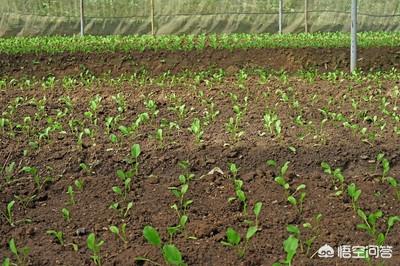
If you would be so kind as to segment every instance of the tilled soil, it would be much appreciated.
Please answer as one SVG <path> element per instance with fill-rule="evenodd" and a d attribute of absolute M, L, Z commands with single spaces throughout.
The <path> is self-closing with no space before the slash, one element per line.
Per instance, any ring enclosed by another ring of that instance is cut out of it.
<path fill-rule="evenodd" d="M 271 49 L 227 50 L 216 50 L 211 48 L 200 51 L 175 52 L 161 51 L 98 53 L 67 53 L 50 55 L 42 54 L 30 54 L 14 55 L 0 54 L 0 76 L 8 76 L 16 77 L 31 76 L 42 77 L 52 75 L 58 77 L 73 75 L 78 75 L 87 70 L 97 75 L 107 73 L 118 75 L 122 73 L 129 74 L 145 70 L 156 75 L 167 72 L 176 73 L 187 70 L 196 71 L 203 71 L 212 68 L 224 68 L 230 73 L 234 73 L 243 67 L 252 68 L 256 67 L 294 72 L 300 70 L 316 69 L 320 71 L 330 71 L 339 70 L 348 71 L 350 63 L 350 49 L 341 48 L 337 49 L 333 48 L 326 49 L 312 48 L 286 49 Z M 388 70 L 400 67 L 400 48 L 367 48 L 359 50 L 358 68 L 365 71 L 375 71 Z"/>
<path fill-rule="evenodd" d="M 380 181 L 382 166 L 376 167 L 376 156 L 383 151 L 390 162 L 390 176 L 400 177 L 400 137 L 392 131 L 399 123 L 381 112 L 381 97 L 385 96 L 390 102 L 388 109 L 396 106 L 391 90 L 399 83 L 395 80 L 353 80 L 341 79 L 309 81 L 294 75 L 262 79 L 250 74 L 243 80 L 238 80 L 238 69 L 254 61 L 258 64 L 270 56 L 264 66 L 278 63 L 281 57 L 273 57 L 273 51 L 250 52 L 242 51 L 240 56 L 229 57 L 234 53 L 206 51 L 197 62 L 192 54 L 158 53 L 141 55 L 136 67 L 155 67 L 157 59 L 166 58 L 154 71 L 158 74 L 167 69 L 177 73 L 193 63 L 195 70 L 205 70 L 210 66 L 231 68 L 232 74 L 219 79 L 214 76 L 180 77 L 171 76 L 111 82 L 101 81 L 65 88 L 58 81 L 53 89 L 35 83 L 28 88 L 14 81 L 1 90 L 0 111 L 14 123 L 23 125 L 26 116 L 32 117 L 31 130 L 13 127 L 14 137 L 8 126 L 1 130 L 0 154 L 1 170 L 14 161 L 17 165 L 9 183 L 5 181 L 6 173 L 2 171 L 0 194 L 1 211 L 17 196 L 27 199 L 34 196 L 32 201 L 16 200 L 14 213 L 15 227 L 1 217 L 0 262 L 7 256 L 16 261 L 8 249 L 8 241 L 14 237 L 18 247 L 30 247 L 28 265 L 91 265 L 90 253 L 86 246 L 87 235 L 92 232 L 105 241 L 101 253 L 104 265 L 135 265 L 135 257 L 144 256 L 163 265 L 161 251 L 147 243 L 142 234 L 143 227 L 150 224 L 159 230 L 164 242 L 169 242 L 167 227 L 178 224 L 177 214 L 170 206 L 177 202 L 168 187 L 179 186 L 178 176 L 184 172 L 177 163 L 188 159 L 193 177 L 185 197 L 194 201 L 187 211 L 189 219 L 186 229 L 172 239 L 189 265 L 269 265 L 284 258 L 283 241 L 288 238 L 287 225 L 292 224 L 300 227 L 303 250 L 299 248 L 293 265 L 367 265 L 363 259 L 320 258 L 315 254 L 324 243 L 336 247 L 343 245 L 374 245 L 376 240 L 355 226 L 361 223 L 346 192 L 341 196 L 335 196 L 336 189 L 331 177 L 323 172 L 320 165 L 324 160 L 333 167 L 342 169 L 346 184 L 355 183 L 362 190 L 359 205 L 367 214 L 381 209 L 385 216 L 378 223 L 378 230 L 385 232 L 388 216 L 399 215 L 400 202 L 396 198 L 394 189 Z M 131 72 L 131 64 L 119 66 L 115 62 L 136 54 L 107 59 L 109 55 L 66 55 L 59 56 L 1 56 L 1 74 L 13 77 L 47 76 L 53 74 L 60 77 L 79 73 L 78 62 L 95 74 L 105 70 Z M 287 60 L 280 66 L 292 69 L 307 65 L 307 59 L 323 68 L 326 60 L 327 69 L 347 67 L 346 50 L 300 50 L 285 51 Z M 133 143 L 140 143 L 139 173 L 133 177 L 132 188 L 121 206 L 133 201 L 133 207 L 125 218 L 108 206 L 119 200 L 111 187 L 123 185 L 116 175 L 118 169 L 127 170 L 131 167 L 126 161 Z M 248 227 L 246 220 L 254 220 L 252 209 L 256 201 L 261 201 L 260 229 L 249 242 L 245 256 L 239 257 L 237 249 L 222 245 L 227 227 L 234 227 L 243 237 Z M 104 121 L 107 117 L 121 115 L 121 125 L 130 125 L 142 112 L 149 112 L 143 102 L 153 98 L 160 112 L 131 135 L 125 138 L 117 128 L 110 129 L 118 138 L 118 143 L 111 143 Z M 290 161 L 285 178 L 292 188 L 305 183 L 307 195 L 301 211 L 288 203 L 283 188 L 274 182 L 280 168 L 286 161 Z M 239 127 L 245 133 L 237 142 L 232 139 L 226 129 L 226 122 L 234 115 L 230 93 L 237 94 L 240 106 L 248 96 L 248 108 Z M 203 125 L 203 143 L 197 144 L 188 129 L 195 117 L 204 122 L 205 100 L 214 102 L 219 114 L 209 125 Z M 351 122 L 376 133 L 376 138 L 367 138 L 335 121 L 329 120 L 321 126 L 323 116 L 320 110 L 325 108 L 348 117 Z M 227 202 L 235 193 L 228 163 L 235 163 L 239 168 L 239 176 L 244 182 L 243 188 L 247 196 L 249 209 L 246 216 L 239 201 Z M 385 245 L 393 246 L 393 258 L 372 261 L 390 265 L 400 265 L 400 224 L 396 224 L 388 235 Z M 282 132 L 279 138 L 263 126 L 263 116 L 266 109 L 274 110 L 282 122 Z M 363 60 L 368 68 L 397 66 L 397 60 L 371 52 L 371 58 Z M 20 170 L 25 166 L 37 167 L 41 177 L 51 177 L 52 181 L 37 189 L 31 177 Z M 97 126 L 84 115 L 95 95 L 102 96 Z M 77 144 L 77 134 L 68 125 L 73 118 L 82 122 L 77 130 L 91 129 L 95 131 L 93 138 L 84 137 L 82 145 Z M 109 231 L 109 226 L 127 224 L 127 245 Z M 83 192 L 74 187 L 76 204 L 70 205 L 67 190 L 78 179 L 84 180 Z M 161 144 L 155 137 L 157 131 L 165 122 L 175 121 L 180 129 L 163 127 L 164 139 Z M 66 245 L 59 244 L 45 232 L 51 229 L 63 231 Z M 51 122 L 50 117 L 63 127 L 49 133 L 49 138 L 38 137 Z M 386 122 L 384 129 L 359 117 L 365 112 Z M 126 111 L 119 114 L 114 98 L 119 92 L 126 98 Z M 70 96 L 74 107 L 66 112 L 61 96 Z M 46 98 L 43 112 L 29 100 Z M 186 114 L 180 117 L 171 107 L 185 104 Z M 325 55 L 327 51 L 342 54 L 342 61 L 335 61 Z M 303 241 L 317 235 L 308 253 Z M 64 221 L 61 208 L 69 208 L 71 221 Z M 314 232 L 301 226 L 307 221 L 317 227 Z M 11 107 L 18 96 L 23 98 L 14 112 Z M 26 63 L 39 57 L 42 64 L 34 66 Z M 278 167 L 267 166 L 266 160 L 275 159 Z M 323 217 L 317 226 L 314 217 L 320 213 Z M 80 168 L 81 162 L 89 166 L 87 172 Z M 303 120 L 299 125 L 293 121 L 300 115 Z M 78 252 L 73 251 L 70 242 L 78 245 Z M 364 101 L 363 96 L 373 96 L 371 101 Z M 289 63 L 289 54 L 294 55 L 293 63 Z M 352 99 L 360 104 L 355 109 Z M 365 61 L 378 60 L 369 65 Z M 65 114 L 56 118 L 60 110 Z M 39 144 L 36 150 L 32 142 Z"/>

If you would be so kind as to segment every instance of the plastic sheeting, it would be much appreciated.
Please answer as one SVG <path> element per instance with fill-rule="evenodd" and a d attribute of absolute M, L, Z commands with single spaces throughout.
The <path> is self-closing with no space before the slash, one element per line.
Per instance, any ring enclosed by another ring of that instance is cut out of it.
<path fill-rule="evenodd" d="M 152 21 L 151 13 L 153 1 L 154 15 L 155 34 L 187 34 L 210 33 L 235 33 L 239 32 L 250 33 L 274 33 L 278 31 L 279 0 L 129 0 L 84 0 L 85 12 L 85 34 L 97 35 L 150 34 Z M 0 36 L 74 35 L 80 33 L 80 17 L 79 0 L 0 0 Z M 307 7 L 308 28 L 309 32 L 332 31 L 350 31 L 350 10 L 351 0 L 307 0 Z M 398 31 L 400 27 L 400 1 L 396 0 L 375 1 L 365 0 L 359 2 L 359 31 Z M 283 0 L 283 32 L 299 33 L 305 31 L 306 0 Z"/>

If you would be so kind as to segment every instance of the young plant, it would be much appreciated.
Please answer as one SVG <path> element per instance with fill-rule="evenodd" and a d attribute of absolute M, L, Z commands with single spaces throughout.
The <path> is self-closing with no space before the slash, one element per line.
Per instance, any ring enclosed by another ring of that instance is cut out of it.
<path fill-rule="evenodd" d="M 281 135 L 282 130 L 281 121 L 278 116 L 274 113 L 268 110 L 267 109 L 263 117 L 264 127 L 269 130 L 271 135 L 274 135 L 278 137 Z"/>
<path fill-rule="evenodd" d="M 76 204 L 75 199 L 75 193 L 72 186 L 68 186 L 67 193 L 69 196 L 69 200 L 68 205 L 74 205 Z"/>
<path fill-rule="evenodd" d="M 336 168 L 334 171 L 329 164 L 325 162 L 323 162 L 322 161 L 321 166 L 324 172 L 325 173 L 332 176 L 333 177 L 332 181 L 336 191 L 335 195 L 338 196 L 342 195 L 344 190 L 344 182 L 345 178 L 340 168 Z M 339 183 L 339 187 L 338 188 L 337 183 Z"/>
<path fill-rule="evenodd" d="M 397 179 L 392 177 L 387 177 L 388 184 L 395 190 L 395 194 L 398 201 L 400 201 L 400 187 L 399 183 Z"/>
<path fill-rule="evenodd" d="M 203 141 L 202 138 L 204 131 L 202 129 L 201 123 L 199 119 L 197 118 L 195 118 L 192 123 L 190 128 L 189 129 L 189 130 L 195 137 L 197 145 L 198 144 L 199 144 Z"/>
<path fill-rule="evenodd" d="M 116 227 L 118 226 L 111 225 L 109 228 L 109 229 L 116 237 L 121 239 L 125 245 L 128 243 L 127 237 L 126 234 L 126 223 L 123 223 L 121 226 L 121 228 Z"/>
<path fill-rule="evenodd" d="M 359 207 L 358 201 L 361 194 L 361 189 L 358 188 L 355 183 L 351 183 L 348 187 L 347 190 L 348 194 L 352 201 L 352 205 L 355 212 L 357 212 L 357 210 Z"/>
<path fill-rule="evenodd" d="M 64 246 L 64 235 L 62 231 L 51 230 L 47 230 L 46 232 L 47 234 L 52 236 L 60 245 Z"/>
<path fill-rule="evenodd" d="M 287 201 L 298 210 L 299 213 L 301 214 L 303 210 L 303 204 L 307 193 L 303 191 L 306 187 L 306 185 L 304 184 L 300 184 L 292 194 L 287 197 Z M 297 193 L 300 192 L 300 193 L 298 196 Z"/>
<path fill-rule="evenodd" d="M 6 220 L 11 226 L 15 226 L 14 218 L 13 213 L 15 201 L 13 200 L 7 204 L 6 211 L 4 212 L 0 211 L 0 213 Z"/>
<path fill-rule="evenodd" d="M 14 239 L 11 239 L 8 244 L 9 244 L 9 249 L 16 259 L 17 263 L 16 265 L 20 265 L 23 266 L 28 265 L 29 261 L 29 257 L 28 256 L 30 252 L 30 248 L 27 247 L 19 248 L 17 246 Z"/>
<path fill-rule="evenodd" d="M 88 249 L 92 252 L 93 256 L 92 254 L 91 258 L 95 264 L 99 266 L 102 265 L 100 250 L 101 250 L 101 246 L 105 243 L 104 242 L 103 240 L 97 241 L 94 233 L 90 233 L 87 239 L 87 245 Z"/>
<path fill-rule="evenodd" d="M 246 232 L 244 244 L 243 243 L 241 247 L 238 247 L 238 253 L 240 257 L 244 257 L 246 253 L 249 241 L 253 238 L 260 228 L 259 227 L 259 216 L 261 212 L 262 207 L 262 203 L 261 202 L 257 202 L 254 207 L 253 212 L 255 216 L 255 221 L 246 221 L 249 225 L 249 226 Z M 239 246 L 240 243 L 241 245 L 241 237 L 238 232 L 236 232 L 233 228 L 229 227 L 226 232 L 226 241 L 222 241 L 221 243 L 226 246 L 233 247 Z"/>
<path fill-rule="evenodd" d="M 235 179 L 234 181 L 235 197 L 230 197 L 228 200 L 228 202 L 230 202 L 237 199 L 242 204 L 243 208 L 243 214 L 246 215 L 247 213 L 247 205 L 248 205 L 247 201 L 247 197 L 245 193 L 242 188 L 244 183 L 241 179 Z"/>
<path fill-rule="evenodd" d="M 293 262 L 293 258 L 294 258 L 297 252 L 297 250 L 299 246 L 299 241 L 295 236 L 291 235 L 284 241 L 283 245 L 286 255 L 286 259 L 279 262 L 274 263 L 272 266 L 277 266 L 286 265 L 291 266 Z"/>
<path fill-rule="evenodd" d="M 167 265 L 182 266 L 188 265 L 184 261 L 181 254 L 179 250 L 175 245 L 171 244 L 163 244 L 159 235 L 158 231 L 153 227 L 148 225 L 144 227 L 143 234 L 144 238 L 146 239 L 148 243 L 160 249 L 163 256 L 164 260 Z M 149 262 L 155 265 L 160 265 L 160 264 L 147 258 L 143 257 L 136 257 L 135 259 L 136 261 Z"/>
<path fill-rule="evenodd" d="M 160 147 L 163 148 L 164 146 L 164 137 L 163 130 L 162 128 L 158 128 L 156 132 L 155 138 L 158 142 Z"/>
<path fill-rule="evenodd" d="M 61 211 L 64 219 L 66 222 L 70 222 L 71 219 L 70 212 L 67 208 L 63 208 Z"/>
<path fill-rule="evenodd" d="M 133 144 L 130 151 L 130 157 L 127 161 L 133 166 L 135 175 L 139 174 L 138 173 L 139 167 L 139 157 L 141 153 L 141 148 L 139 144 Z"/>

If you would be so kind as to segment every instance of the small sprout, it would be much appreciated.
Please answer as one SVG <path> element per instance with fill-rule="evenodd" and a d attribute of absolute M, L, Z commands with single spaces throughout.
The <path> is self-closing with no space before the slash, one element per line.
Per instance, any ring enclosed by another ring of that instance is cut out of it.
<path fill-rule="evenodd" d="M 48 230 L 45 232 L 49 235 L 53 236 L 59 244 L 63 246 L 64 244 L 64 235 L 62 231 Z"/>
<path fill-rule="evenodd" d="M 68 222 L 70 222 L 71 218 L 70 216 L 70 212 L 67 208 L 63 208 L 61 211 L 63 215 L 64 220 Z"/>
<path fill-rule="evenodd" d="M 87 239 L 87 245 L 88 249 L 94 254 L 91 257 L 91 258 L 96 265 L 102 265 L 100 252 L 101 247 L 104 243 L 103 239 L 97 242 L 96 239 L 96 237 L 94 233 L 90 233 Z"/>
<path fill-rule="evenodd" d="M 123 224 L 122 224 L 120 229 L 116 226 L 113 225 L 109 227 L 110 230 L 115 236 L 120 238 L 124 243 L 125 244 L 129 243 L 128 242 L 126 234 L 126 223 L 125 223 Z"/>
<path fill-rule="evenodd" d="M 28 257 L 30 250 L 28 247 L 18 248 L 16 244 L 14 239 L 11 239 L 8 244 L 9 244 L 9 248 L 11 252 L 15 257 L 17 261 L 17 264 L 15 265 L 28 265 L 29 258 Z"/>
<path fill-rule="evenodd" d="M 358 206 L 358 201 L 361 194 L 361 190 L 356 187 L 355 183 L 351 183 L 348 187 L 347 191 L 348 193 L 348 194 L 352 200 L 353 209 L 357 212 Z"/>
<path fill-rule="evenodd" d="M 290 266 L 292 265 L 292 261 L 297 252 L 297 249 L 299 245 L 299 240 L 295 237 L 292 235 L 290 235 L 288 239 L 285 240 L 283 244 L 284 248 L 284 250 L 286 253 L 286 258 L 284 262 L 284 263 L 289 265 Z"/>
<path fill-rule="evenodd" d="M 154 227 L 146 225 L 143 231 L 143 235 L 147 242 L 152 245 L 160 249 L 163 256 L 165 262 L 169 265 L 183 266 L 187 264 L 183 260 L 182 255 L 179 250 L 175 245 L 171 244 L 166 244 L 162 245 L 162 242 L 158 232 Z M 160 264 L 144 257 L 136 257 L 135 260 L 138 261 L 146 261 L 151 263 L 155 265 L 160 265 Z"/>
<path fill-rule="evenodd" d="M 266 164 L 268 165 L 266 166 L 272 167 L 276 167 L 277 164 L 275 160 L 267 160 Z"/>
<path fill-rule="evenodd" d="M 84 187 L 84 181 L 82 179 L 78 179 L 74 181 L 74 183 L 76 187 L 79 191 L 83 191 Z"/>
<path fill-rule="evenodd" d="M 198 144 L 199 144 L 203 141 L 202 138 L 204 131 L 202 129 L 201 123 L 199 119 L 197 118 L 195 118 L 192 123 L 190 128 L 189 129 L 190 132 L 194 135 L 195 135 L 197 145 Z"/>
<path fill-rule="evenodd" d="M 12 226 L 16 225 L 14 223 L 13 213 L 15 201 L 13 200 L 7 204 L 6 211 L 4 212 L 0 211 L 0 213 L 4 218 L 5 216 L 6 221 Z"/>
<path fill-rule="evenodd" d="M 68 204 L 70 205 L 74 205 L 76 204 L 75 199 L 75 193 L 72 186 L 68 186 L 67 193 L 69 196 L 69 200 Z"/>

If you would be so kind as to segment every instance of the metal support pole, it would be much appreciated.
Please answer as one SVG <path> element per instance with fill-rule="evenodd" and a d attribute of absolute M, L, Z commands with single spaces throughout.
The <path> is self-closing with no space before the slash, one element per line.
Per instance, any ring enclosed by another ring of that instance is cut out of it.
<path fill-rule="evenodd" d="M 80 35 L 83 36 L 84 36 L 84 0 L 80 0 Z"/>
<path fill-rule="evenodd" d="M 151 33 L 154 37 L 155 33 L 155 27 L 154 23 L 155 25 L 154 16 L 154 0 L 151 0 Z"/>
<path fill-rule="evenodd" d="M 357 66 L 357 0 L 352 0 L 351 21 L 351 54 L 350 71 L 353 72 L 356 70 Z"/>
<path fill-rule="evenodd" d="M 282 29 L 283 13 L 283 0 L 279 0 L 279 23 L 278 21 L 279 25 L 279 34 L 282 34 Z"/>
<path fill-rule="evenodd" d="M 308 33 L 308 0 L 305 0 L 305 5 L 304 14 L 305 18 L 304 16 L 305 20 L 305 33 Z"/>

